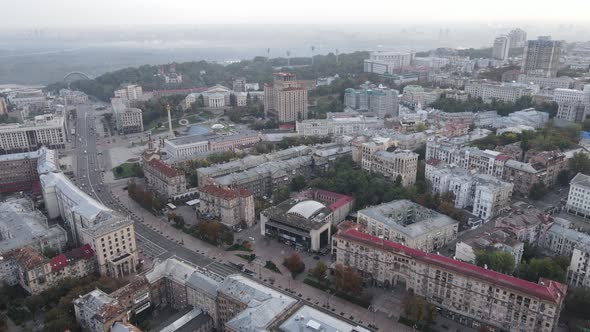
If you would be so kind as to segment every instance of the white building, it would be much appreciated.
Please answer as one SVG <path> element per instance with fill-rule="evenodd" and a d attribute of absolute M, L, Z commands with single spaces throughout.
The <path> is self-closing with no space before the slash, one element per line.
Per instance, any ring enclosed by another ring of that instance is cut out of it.
<path fill-rule="evenodd" d="M 367 232 L 372 235 L 382 237 L 384 240 L 393 241 L 412 248 L 428 252 L 435 251 L 456 238 L 458 230 L 458 226 L 459 222 L 435 211 L 408 200 L 398 200 L 367 208 L 358 211 L 358 222 L 366 227 Z"/>
<path fill-rule="evenodd" d="M 539 86 L 532 84 L 510 83 L 473 82 L 470 82 L 465 84 L 465 91 L 473 98 L 482 98 L 483 101 L 488 103 L 495 99 L 498 100 L 510 102 L 514 102 L 524 96 L 532 96 L 539 91 Z"/>
<path fill-rule="evenodd" d="M 128 85 L 122 86 L 122 88 L 114 91 L 114 97 L 123 99 L 127 101 L 132 101 L 141 99 L 143 94 L 142 87 L 138 85 L 134 84 L 132 84 Z"/>
<path fill-rule="evenodd" d="M 487 221 L 501 214 L 509 209 L 510 198 L 512 194 L 513 184 L 498 179 L 489 175 L 481 174 L 474 175 L 476 183 L 474 193 L 472 214 L 476 215 L 485 221 Z"/>
<path fill-rule="evenodd" d="M 534 84 L 538 85 L 542 88 L 558 89 L 559 88 L 563 89 L 567 89 L 571 88 L 574 83 L 574 79 L 570 77 L 565 76 L 555 77 L 549 77 L 535 76 L 523 74 L 519 74 L 517 82 L 523 84 Z"/>
<path fill-rule="evenodd" d="M 414 57 L 413 60 L 413 65 L 416 66 L 421 66 L 428 67 L 434 69 L 439 69 L 443 67 L 444 67 L 450 63 L 450 61 L 448 58 L 434 57 Z"/>
<path fill-rule="evenodd" d="M 570 188 L 566 205 L 566 209 L 568 212 L 573 213 L 586 217 L 590 216 L 590 176 L 580 173 L 578 173 L 570 182 Z"/>
<path fill-rule="evenodd" d="M 412 61 L 415 55 L 414 52 L 372 52 L 369 59 L 364 59 L 364 72 L 367 72 L 380 74 L 389 73 L 391 74 L 405 67 L 409 67 L 412 63 Z"/>
<path fill-rule="evenodd" d="M 402 186 L 406 186 L 413 185 L 416 180 L 418 158 L 418 154 L 408 150 L 403 150 L 399 149 L 392 152 L 379 149 L 374 151 L 371 147 L 371 143 L 368 143 L 363 146 L 363 153 L 361 163 L 362 167 L 367 171 L 377 173 L 389 178 L 394 182 L 400 175 Z"/>
<path fill-rule="evenodd" d="M 43 196 L 48 215 L 50 219 L 62 217 L 71 232 L 73 242 L 78 245 L 89 244 L 96 254 L 99 272 L 103 275 L 108 275 L 112 277 L 121 277 L 135 272 L 138 261 L 133 221 L 127 216 L 123 216 L 100 203 L 73 184 L 65 174 L 51 172 L 40 176 Z"/>
<path fill-rule="evenodd" d="M 514 28 L 516 29 L 511 30 L 508 35 L 509 41 L 509 47 L 512 48 L 521 48 L 525 46 L 526 42 L 527 35 L 525 31 L 519 28 Z"/>
<path fill-rule="evenodd" d="M 34 120 L 27 121 L 23 124 L 0 124 L 0 151 L 6 153 L 19 152 L 37 149 L 39 145 L 44 145 L 52 149 L 64 149 L 67 140 L 66 125 L 63 114 L 57 113 L 55 114 L 47 114 L 35 116 Z"/>
<path fill-rule="evenodd" d="M 571 257 L 570 264 L 568 268 L 567 275 L 567 282 L 570 286 L 575 287 L 590 287 L 590 246 L 587 242 L 574 248 Z"/>
<path fill-rule="evenodd" d="M 336 116 L 332 116 L 326 119 L 311 119 L 296 122 L 296 130 L 298 135 L 303 136 L 353 135 L 361 132 L 368 128 L 382 128 L 384 125 L 383 120 L 377 118 L 365 116 L 353 113 L 343 113 Z"/>
<path fill-rule="evenodd" d="M 495 38 L 493 45 L 492 55 L 494 59 L 505 61 L 508 60 L 509 55 L 510 45 L 509 37 L 507 36 L 500 36 Z"/>
<path fill-rule="evenodd" d="M 123 99 L 119 98 L 112 98 L 111 101 L 112 106 L 115 120 L 116 129 L 121 133 L 127 134 L 128 133 L 134 133 L 143 132 L 143 113 L 141 109 L 128 107 L 125 103 Z"/>
<path fill-rule="evenodd" d="M 227 151 L 251 145 L 260 141 L 260 136 L 258 132 L 250 130 L 245 130 L 239 132 L 227 135 L 195 135 L 183 136 L 164 140 L 165 145 L 164 150 L 169 157 L 179 161 L 188 159 L 210 153 Z"/>

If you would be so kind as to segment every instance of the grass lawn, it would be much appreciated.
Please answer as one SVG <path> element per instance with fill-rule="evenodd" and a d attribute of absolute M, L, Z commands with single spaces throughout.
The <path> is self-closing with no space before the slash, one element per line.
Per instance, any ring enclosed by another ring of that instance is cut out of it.
<path fill-rule="evenodd" d="M 272 261 L 268 260 L 267 260 L 265 264 L 264 268 L 268 269 L 276 273 L 281 274 L 282 274 L 278 268 Z"/>
<path fill-rule="evenodd" d="M 226 251 L 243 251 L 252 252 L 252 249 L 246 247 L 242 244 L 236 243 L 226 249 Z"/>
<path fill-rule="evenodd" d="M 136 163 L 124 163 L 114 168 L 113 167 L 112 171 L 114 175 L 115 179 L 121 179 L 130 177 L 134 177 L 137 175 L 136 172 L 132 166 L 136 165 L 140 166 Z M 116 169 L 121 166 L 122 171 L 118 172 Z"/>

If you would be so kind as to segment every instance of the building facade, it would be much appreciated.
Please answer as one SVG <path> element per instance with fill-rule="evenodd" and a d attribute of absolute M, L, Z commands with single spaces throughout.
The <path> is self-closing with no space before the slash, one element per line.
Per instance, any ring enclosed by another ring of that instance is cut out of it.
<path fill-rule="evenodd" d="M 509 102 L 514 102 L 524 96 L 532 96 L 540 90 L 538 85 L 515 83 L 502 83 L 480 82 L 470 82 L 465 84 L 465 92 L 469 94 L 473 98 L 482 98 L 483 101 L 489 103 L 493 100 L 497 100 Z"/>
<path fill-rule="evenodd" d="M 500 37 L 496 37 L 493 44 L 492 55 L 493 58 L 499 60 L 504 61 L 508 60 L 509 53 L 510 47 L 510 41 L 508 36 L 498 36 Z"/>
<path fill-rule="evenodd" d="M 586 217 L 590 216 L 590 176 L 580 173 L 578 173 L 570 182 L 570 186 L 567 203 L 565 209 L 570 213 L 572 213 Z"/>
<path fill-rule="evenodd" d="M 0 154 L 29 151 L 38 149 L 41 144 L 52 149 L 64 149 L 67 141 L 66 126 L 63 114 L 45 114 L 36 116 L 35 115 L 34 120 L 28 121 L 22 124 L 6 124 L 0 125 Z"/>
<path fill-rule="evenodd" d="M 561 51 L 562 43 L 559 41 L 554 41 L 549 38 L 551 37 L 540 37 L 536 40 L 530 40 L 526 43 L 521 68 L 522 73 L 533 76 L 556 77 L 559 66 L 559 59 L 561 55 Z"/>
<path fill-rule="evenodd" d="M 199 194 L 200 202 L 199 211 L 202 213 L 210 214 L 220 219 L 220 222 L 233 229 L 241 228 L 242 225 L 248 227 L 252 226 L 255 220 L 254 205 L 254 197 L 253 193 L 245 189 L 229 189 L 211 185 L 207 185 L 199 188 Z"/>
<path fill-rule="evenodd" d="M 164 163 L 159 159 L 152 159 L 143 163 L 143 169 L 147 185 L 154 190 L 161 196 L 167 198 L 175 196 L 184 193 L 187 189 L 187 181 L 184 173 Z"/>
<path fill-rule="evenodd" d="M 399 175 L 401 178 L 401 185 L 406 186 L 412 185 L 415 183 L 418 164 L 418 154 L 408 150 L 397 150 L 390 152 L 383 150 L 379 150 L 372 153 L 369 151 L 369 147 L 363 147 L 363 157 L 361 164 L 365 170 L 383 175 L 389 178 L 393 181 L 396 181 Z"/>
<path fill-rule="evenodd" d="M 306 88 L 297 80 L 295 74 L 283 72 L 278 72 L 273 74 L 274 79 L 272 84 L 265 85 L 264 90 L 264 103 L 265 113 L 270 112 L 276 114 L 277 118 L 280 123 L 292 123 L 299 120 L 304 120 L 308 118 L 308 93 Z"/>
<path fill-rule="evenodd" d="M 352 227 L 338 233 L 333 239 L 333 252 L 336 257 L 336 263 L 355 268 L 368 281 L 379 285 L 392 286 L 403 284 L 405 289 L 412 290 L 415 294 L 423 297 L 440 309 L 440 314 L 472 328 L 489 328 L 508 331 L 552 332 L 557 325 L 567 290 L 567 286 L 554 281 L 541 278 L 538 284 L 499 273 L 436 254 L 430 254 L 375 236 L 363 233 Z"/>

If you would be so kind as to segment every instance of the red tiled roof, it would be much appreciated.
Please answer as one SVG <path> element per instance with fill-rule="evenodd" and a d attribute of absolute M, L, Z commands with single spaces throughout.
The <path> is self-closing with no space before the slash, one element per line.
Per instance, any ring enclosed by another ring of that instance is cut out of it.
<path fill-rule="evenodd" d="M 441 163 L 441 161 L 437 159 L 432 158 L 428 160 L 427 159 L 426 164 L 428 164 L 434 166 L 435 166 Z"/>
<path fill-rule="evenodd" d="M 28 246 L 13 250 L 5 254 L 4 257 L 6 259 L 13 259 L 27 269 L 32 269 L 46 262 L 47 259 L 37 250 L 29 246 Z"/>
<path fill-rule="evenodd" d="M 501 154 L 497 156 L 496 159 L 502 161 L 506 161 L 510 159 L 509 156 L 502 154 Z"/>
<path fill-rule="evenodd" d="M 389 250 L 407 255 L 417 260 L 444 268 L 471 277 L 485 280 L 493 284 L 496 284 L 506 288 L 513 289 L 526 294 L 531 294 L 549 301 L 558 302 L 559 298 L 564 296 L 566 286 L 560 283 L 551 280 L 541 279 L 538 284 L 500 273 L 436 254 L 427 253 L 419 250 L 410 248 L 397 243 L 381 239 L 375 236 L 361 232 L 352 227 L 337 234 L 336 237 L 340 236 Z"/>
<path fill-rule="evenodd" d="M 354 200 L 355 199 L 351 196 L 325 190 L 319 189 L 315 189 L 315 192 L 318 194 L 331 197 L 335 199 L 337 199 L 332 203 L 327 207 L 332 211 L 334 211 L 344 205 Z"/>
<path fill-rule="evenodd" d="M 92 258 L 94 254 L 93 250 L 89 244 L 85 244 L 84 246 L 77 248 L 65 253 L 53 257 L 50 261 L 52 272 L 58 271 L 62 269 L 66 266 L 81 259 L 85 259 Z"/>
<path fill-rule="evenodd" d="M 149 166 L 159 171 L 163 174 L 168 177 L 175 177 L 179 175 L 179 172 L 175 169 L 167 165 L 160 160 L 158 159 L 152 159 L 147 162 Z"/>
<path fill-rule="evenodd" d="M 211 195 L 225 199 L 231 199 L 239 197 L 247 197 L 253 195 L 252 191 L 242 188 L 237 188 L 233 189 L 225 188 L 213 185 L 206 185 L 199 190 L 202 192 L 207 193 Z"/>

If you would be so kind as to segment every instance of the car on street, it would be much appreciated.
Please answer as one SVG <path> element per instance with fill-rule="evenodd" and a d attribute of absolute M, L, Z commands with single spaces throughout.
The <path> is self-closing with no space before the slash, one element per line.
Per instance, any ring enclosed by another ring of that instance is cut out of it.
<path fill-rule="evenodd" d="M 320 256 L 317 256 L 317 255 L 312 258 L 315 260 L 320 260 Z"/>

